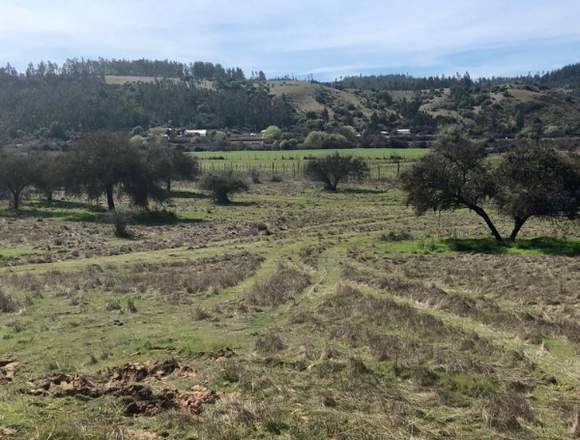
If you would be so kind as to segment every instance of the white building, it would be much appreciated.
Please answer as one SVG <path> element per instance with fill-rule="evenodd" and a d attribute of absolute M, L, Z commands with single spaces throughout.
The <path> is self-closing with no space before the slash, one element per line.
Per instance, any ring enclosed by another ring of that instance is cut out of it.
<path fill-rule="evenodd" d="M 185 130 L 184 134 L 187 136 L 195 136 L 206 137 L 207 135 L 208 130 L 206 129 L 195 129 L 193 130 Z"/>

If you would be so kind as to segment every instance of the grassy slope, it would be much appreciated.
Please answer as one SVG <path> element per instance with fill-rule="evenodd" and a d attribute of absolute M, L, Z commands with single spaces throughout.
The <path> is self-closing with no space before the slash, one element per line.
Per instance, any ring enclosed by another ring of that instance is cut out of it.
<path fill-rule="evenodd" d="M 216 207 L 184 188 L 175 202 L 179 224 L 131 227 L 139 238 L 128 242 L 108 239 L 119 255 L 109 255 L 104 247 L 86 259 L 62 252 L 60 261 L 30 263 L 15 231 L 25 231 L 28 223 L 43 231 L 55 226 L 81 231 L 85 223 L 67 221 L 67 207 L 36 207 L 46 213 L 43 223 L 27 216 L 12 221 L 0 238 L 7 259 L 0 271 L 0 288 L 19 301 L 19 313 L 0 313 L 0 354 L 13 357 L 21 364 L 14 383 L 0 387 L 0 426 L 17 430 L 13 438 L 265 438 L 344 439 L 423 438 L 564 438 L 578 401 L 578 345 L 561 325 L 580 316 L 573 287 L 578 283 L 577 257 L 558 256 L 558 245 L 578 250 L 578 239 L 563 239 L 559 244 L 527 241 L 505 253 L 489 244 L 482 227 L 468 211 L 417 218 L 402 203 L 402 194 L 381 187 L 347 188 L 334 195 L 292 183 L 256 185 L 252 193 L 238 197 L 234 206 Z M 173 357 L 194 368 L 195 378 L 169 380 L 183 390 L 201 383 L 219 392 L 221 399 L 198 416 L 185 416 L 169 412 L 150 418 L 125 418 L 118 398 L 61 399 L 24 396 L 19 391 L 27 382 L 53 370 L 94 374 L 110 366 Z M 275 295 L 268 280 L 279 271 L 281 262 L 310 277 L 310 285 L 291 299 L 274 307 L 253 307 L 246 294 Z M 256 272 L 225 288 L 213 287 L 223 267 L 228 273 L 239 258 L 220 260 L 220 256 L 245 252 L 265 258 Z M 522 237 L 578 235 L 577 225 L 530 222 Z M 201 354 L 225 347 L 233 348 L 237 356 L 217 362 Z M 201 282 L 205 270 L 211 274 L 207 290 L 187 292 L 181 282 Z M 40 256 L 54 252 L 42 244 L 54 240 L 41 234 L 33 250 Z M 202 228 L 220 230 L 188 242 L 188 232 Z M 267 225 L 269 235 L 245 231 L 245 223 Z M 534 417 L 526 417 L 513 399 L 523 399 Z M 99 230 L 84 240 L 97 242 L 104 238 Z M 137 313 L 128 312 L 128 299 L 136 303 Z M 219 258 L 211 269 L 204 269 L 209 258 Z M 198 308 L 208 312 L 209 318 L 199 319 Z M 121 304 L 121 310 L 110 310 L 110 303 Z M 543 321 L 560 323 L 552 328 Z M 229 223 L 238 234 L 230 235 Z M 158 279 L 174 280 L 159 285 Z M 202 223 L 187 223 L 194 217 Z"/>

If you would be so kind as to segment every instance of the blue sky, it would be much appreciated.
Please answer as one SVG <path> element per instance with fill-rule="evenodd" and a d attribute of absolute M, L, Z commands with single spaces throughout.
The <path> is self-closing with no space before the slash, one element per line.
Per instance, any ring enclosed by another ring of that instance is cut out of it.
<path fill-rule="evenodd" d="M 569 63 L 580 62 L 580 0 L 323 0 L 265 1 L 261 0 L 0 0 L 0 63 L 10 62 L 21 69 L 30 61 L 50 60 L 60 62 L 69 57 L 164 58 L 186 61 L 205 60 L 243 68 L 247 71 L 262 69 L 270 76 L 285 74 L 305 75 L 310 73 L 323 80 L 345 75 L 373 73 L 448 74 L 468 71 L 474 76 L 519 74 L 553 69 Z"/>

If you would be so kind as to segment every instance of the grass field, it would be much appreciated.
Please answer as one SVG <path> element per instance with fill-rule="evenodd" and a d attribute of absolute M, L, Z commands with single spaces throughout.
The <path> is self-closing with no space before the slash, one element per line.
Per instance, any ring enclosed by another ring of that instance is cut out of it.
<path fill-rule="evenodd" d="M 317 149 L 282 151 L 261 151 L 197 152 L 192 154 L 200 159 L 201 166 L 204 171 L 215 171 L 232 170 L 240 172 L 247 172 L 251 170 L 258 170 L 268 175 L 284 174 L 289 177 L 296 178 L 303 176 L 304 164 L 309 159 L 336 153 L 366 158 L 369 165 L 371 179 L 378 179 L 395 176 L 403 170 L 410 162 L 419 158 L 428 153 L 428 149 L 411 148 L 407 149 L 385 148 L 354 148 L 350 149 Z"/>
<path fill-rule="evenodd" d="M 134 239 L 116 239 L 102 209 L 81 201 L 49 204 L 27 200 L 19 216 L 4 208 L 0 214 L 0 438 L 15 439 L 357 439 L 561 439 L 576 436 L 572 429 L 580 404 L 580 312 L 578 292 L 580 281 L 580 231 L 578 223 L 530 221 L 522 232 L 522 241 L 507 247 L 491 242 L 477 216 L 465 211 L 415 217 L 398 189 L 380 181 L 342 187 L 336 194 L 327 193 L 301 180 L 258 183 L 228 206 L 216 206 L 192 185 L 178 185 L 168 209 L 176 214 L 146 213 L 130 226 Z M 506 230 L 510 223 L 498 217 L 499 227 Z"/>

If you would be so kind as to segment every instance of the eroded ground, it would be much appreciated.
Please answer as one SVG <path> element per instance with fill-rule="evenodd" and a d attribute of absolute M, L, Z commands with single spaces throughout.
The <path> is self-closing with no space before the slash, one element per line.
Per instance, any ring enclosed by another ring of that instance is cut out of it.
<path fill-rule="evenodd" d="M 260 183 L 229 206 L 215 206 L 187 186 L 180 189 L 169 208 L 177 215 L 157 214 L 130 226 L 134 240 L 115 239 L 102 211 L 84 203 L 28 204 L 18 217 L 3 209 L 0 216 L 0 438 L 44 439 L 236 439 L 259 438 L 314 439 L 575 438 L 580 430 L 576 424 L 580 402 L 580 252 L 578 224 L 532 222 L 523 230 L 521 247 L 499 249 L 484 239 L 486 231 L 468 211 L 415 218 L 398 191 L 377 185 L 348 187 L 336 194 L 326 194 L 301 182 Z M 529 240 L 548 235 L 552 240 Z"/>

